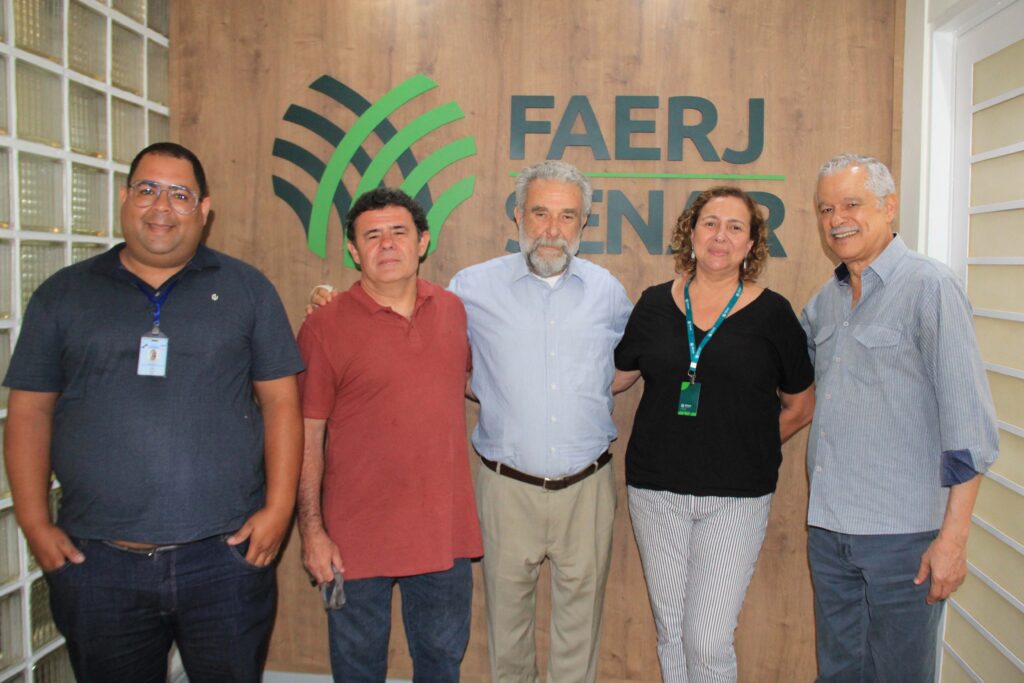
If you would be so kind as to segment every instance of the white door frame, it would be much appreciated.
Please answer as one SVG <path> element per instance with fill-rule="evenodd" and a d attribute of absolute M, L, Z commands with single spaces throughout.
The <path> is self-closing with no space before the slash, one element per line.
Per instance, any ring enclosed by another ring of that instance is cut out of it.
<path fill-rule="evenodd" d="M 963 8 L 961 3 L 952 8 L 953 16 L 945 17 L 933 30 L 931 44 L 931 88 L 925 120 L 931 122 L 927 160 L 926 199 L 920 228 L 924 235 L 922 246 L 927 254 L 947 264 L 961 277 L 966 278 L 971 154 L 970 126 L 973 112 L 971 71 L 975 62 L 1021 39 L 1024 25 L 1024 0 L 981 0 Z"/>

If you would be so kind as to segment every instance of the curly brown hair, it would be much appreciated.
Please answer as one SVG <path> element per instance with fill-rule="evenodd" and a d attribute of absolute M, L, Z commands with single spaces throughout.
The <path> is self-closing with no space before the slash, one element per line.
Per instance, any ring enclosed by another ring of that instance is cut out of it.
<path fill-rule="evenodd" d="M 750 233 L 754 243 L 748 255 L 741 266 L 740 275 L 746 280 L 756 280 L 766 264 L 768 257 L 767 234 L 768 230 L 767 223 L 753 198 L 741 189 L 730 186 L 720 186 L 703 191 L 688 208 L 684 210 L 677 220 L 671 237 L 670 246 L 675 252 L 675 271 L 682 275 L 693 274 L 696 264 L 693 254 L 692 234 L 701 212 L 707 203 L 713 199 L 721 197 L 735 197 L 744 202 L 751 214 Z"/>

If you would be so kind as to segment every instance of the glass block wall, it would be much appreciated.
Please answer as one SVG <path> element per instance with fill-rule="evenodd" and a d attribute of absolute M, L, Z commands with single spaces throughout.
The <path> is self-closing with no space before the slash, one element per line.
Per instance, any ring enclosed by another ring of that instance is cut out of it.
<path fill-rule="evenodd" d="M 0 373 L 5 373 L 24 309 L 34 289 L 57 269 L 100 253 L 119 241 L 118 190 L 124 183 L 131 158 L 146 143 L 166 139 L 169 131 L 168 44 L 169 0 L 0 0 Z M 47 585 L 15 523 L 7 478 L 0 466 L 0 683 L 60 683 L 73 681 L 65 650 L 50 614 Z M 7 391 L 0 388 L 0 438 L 5 427 Z M 52 496 L 54 509 L 61 493 L 56 482 Z"/>

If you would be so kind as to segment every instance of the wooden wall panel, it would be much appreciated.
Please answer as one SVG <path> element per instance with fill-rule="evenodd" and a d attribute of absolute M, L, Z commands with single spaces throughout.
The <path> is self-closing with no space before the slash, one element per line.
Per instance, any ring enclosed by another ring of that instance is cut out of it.
<path fill-rule="evenodd" d="M 172 131 L 208 165 L 215 214 L 209 244 L 257 265 L 273 279 L 297 327 L 311 285 L 322 280 L 347 287 L 358 275 L 342 266 L 337 217 L 332 217 L 327 260 L 308 252 L 299 220 L 272 191 L 271 175 L 290 173 L 288 165 L 271 155 L 275 137 L 285 137 L 328 159 L 332 149 L 281 118 L 290 103 L 302 104 L 347 127 L 355 118 L 306 87 L 321 74 L 330 74 L 373 101 L 418 72 L 432 77 L 440 87 L 403 107 L 394 117 L 397 126 L 444 102 L 457 101 L 467 116 L 413 148 L 417 158 L 463 135 L 473 135 L 479 152 L 437 176 L 439 189 L 470 173 L 476 176 L 475 194 L 449 217 L 437 249 L 423 265 L 422 275 L 443 284 L 461 267 L 499 255 L 515 232 L 503 209 L 514 184 L 508 173 L 545 157 L 553 136 L 527 135 L 525 161 L 509 159 L 510 99 L 513 95 L 554 95 L 555 109 L 530 111 L 530 119 L 558 122 L 571 95 L 587 96 L 614 158 L 598 162 L 587 148 L 569 147 L 564 158 L 588 172 L 733 173 L 782 174 L 785 181 L 742 181 L 743 188 L 774 193 L 785 203 L 785 220 L 777 234 L 789 256 L 773 260 L 762 282 L 789 297 L 798 312 L 832 269 L 816 230 L 811 203 L 817 166 L 828 157 L 845 149 L 872 153 L 888 161 L 899 147 L 893 106 L 895 45 L 902 45 L 902 7 L 898 0 L 858 0 L 846 3 L 807 3 L 800 0 L 715 1 L 633 0 L 629 2 L 401 0 L 305 0 L 293 4 L 265 0 L 176 0 L 171 10 Z M 769 531 L 736 636 L 742 681 L 811 681 L 814 669 L 810 586 L 805 554 L 805 435 L 799 435 L 787 448 Z M 601 681 L 653 681 L 659 678 L 653 621 L 625 504 L 622 456 L 641 389 L 636 387 L 617 399 L 615 415 L 621 437 L 614 447 L 620 494 L 612 570 L 606 602 L 600 672 Z M 269 666 L 275 670 L 327 671 L 325 621 L 315 593 L 304 579 L 294 535 L 280 566 L 281 601 Z M 765 142 L 761 157 L 747 165 L 703 161 L 688 141 L 682 162 L 666 160 L 667 98 L 684 95 L 706 97 L 718 108 L 718 125 L 710 136 L 717 150 L 746 147 L 748 98 L 765 98 Z M 664 192 L 665 234 L 691 191 L 715 184 L 710 180 L 597 180 L 605 198 L 594 206 L 601 223 L 585 232 L 585 241 L 605 242 L 609 190 L 619 190 L 647 217 L 647 191 Z M 671 258 L 649 254 L 639 236 L 624 222 L 621 253 L 587 256 L 617 274 L 634 300 L 645 287 L 672 277 Z M 659 95 L 660 109 L 633 114 L 656 122 L 656 132 L 633 135 L 633 145 L 662 148 L 662 161 L 615 160 L 615 96 Z M 488 681 L 482 592 L 476 587 L 473 634 L 463 668 L 465 681 Z M 400 627 L 396 624 L 390 676 L 411 677 Z M 542 593 L 538 632 L 547 640 L 547 588 Z M 349 172 L 343 182 L 352 189 L 359 178 Z M 307 194 L 315 187 L 290 176 Z M 380 143 L 370 139 L 365 146 L 372 156 Z"/>

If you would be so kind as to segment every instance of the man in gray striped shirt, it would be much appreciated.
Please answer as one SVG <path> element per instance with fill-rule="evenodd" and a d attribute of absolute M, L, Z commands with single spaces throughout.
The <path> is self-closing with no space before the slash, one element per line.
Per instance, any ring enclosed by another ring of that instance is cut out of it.
<path fill-rule="evenodd" d="M 981 476 L 996 458 L 998 444 L 994 410 L 973 327 L 970 306 L 959 280 L 941 263 L 910 251 L 892 228 L 897 210 L 896 186 L 888 169 L 875 158 L 845 154 L 826 162 L 819 171 L 816 198 L 818 221 L 825 241 L 842 262 L 833 276 L 808 304 L 802 318 L 815 368 L 817 402 L 809 440 L 808 469 L 810 484 L 808 552 L 814 586 L 819 681 L 933 681 L 942 601 L 958 588 L 966 574 L 966 543 Z"/>

